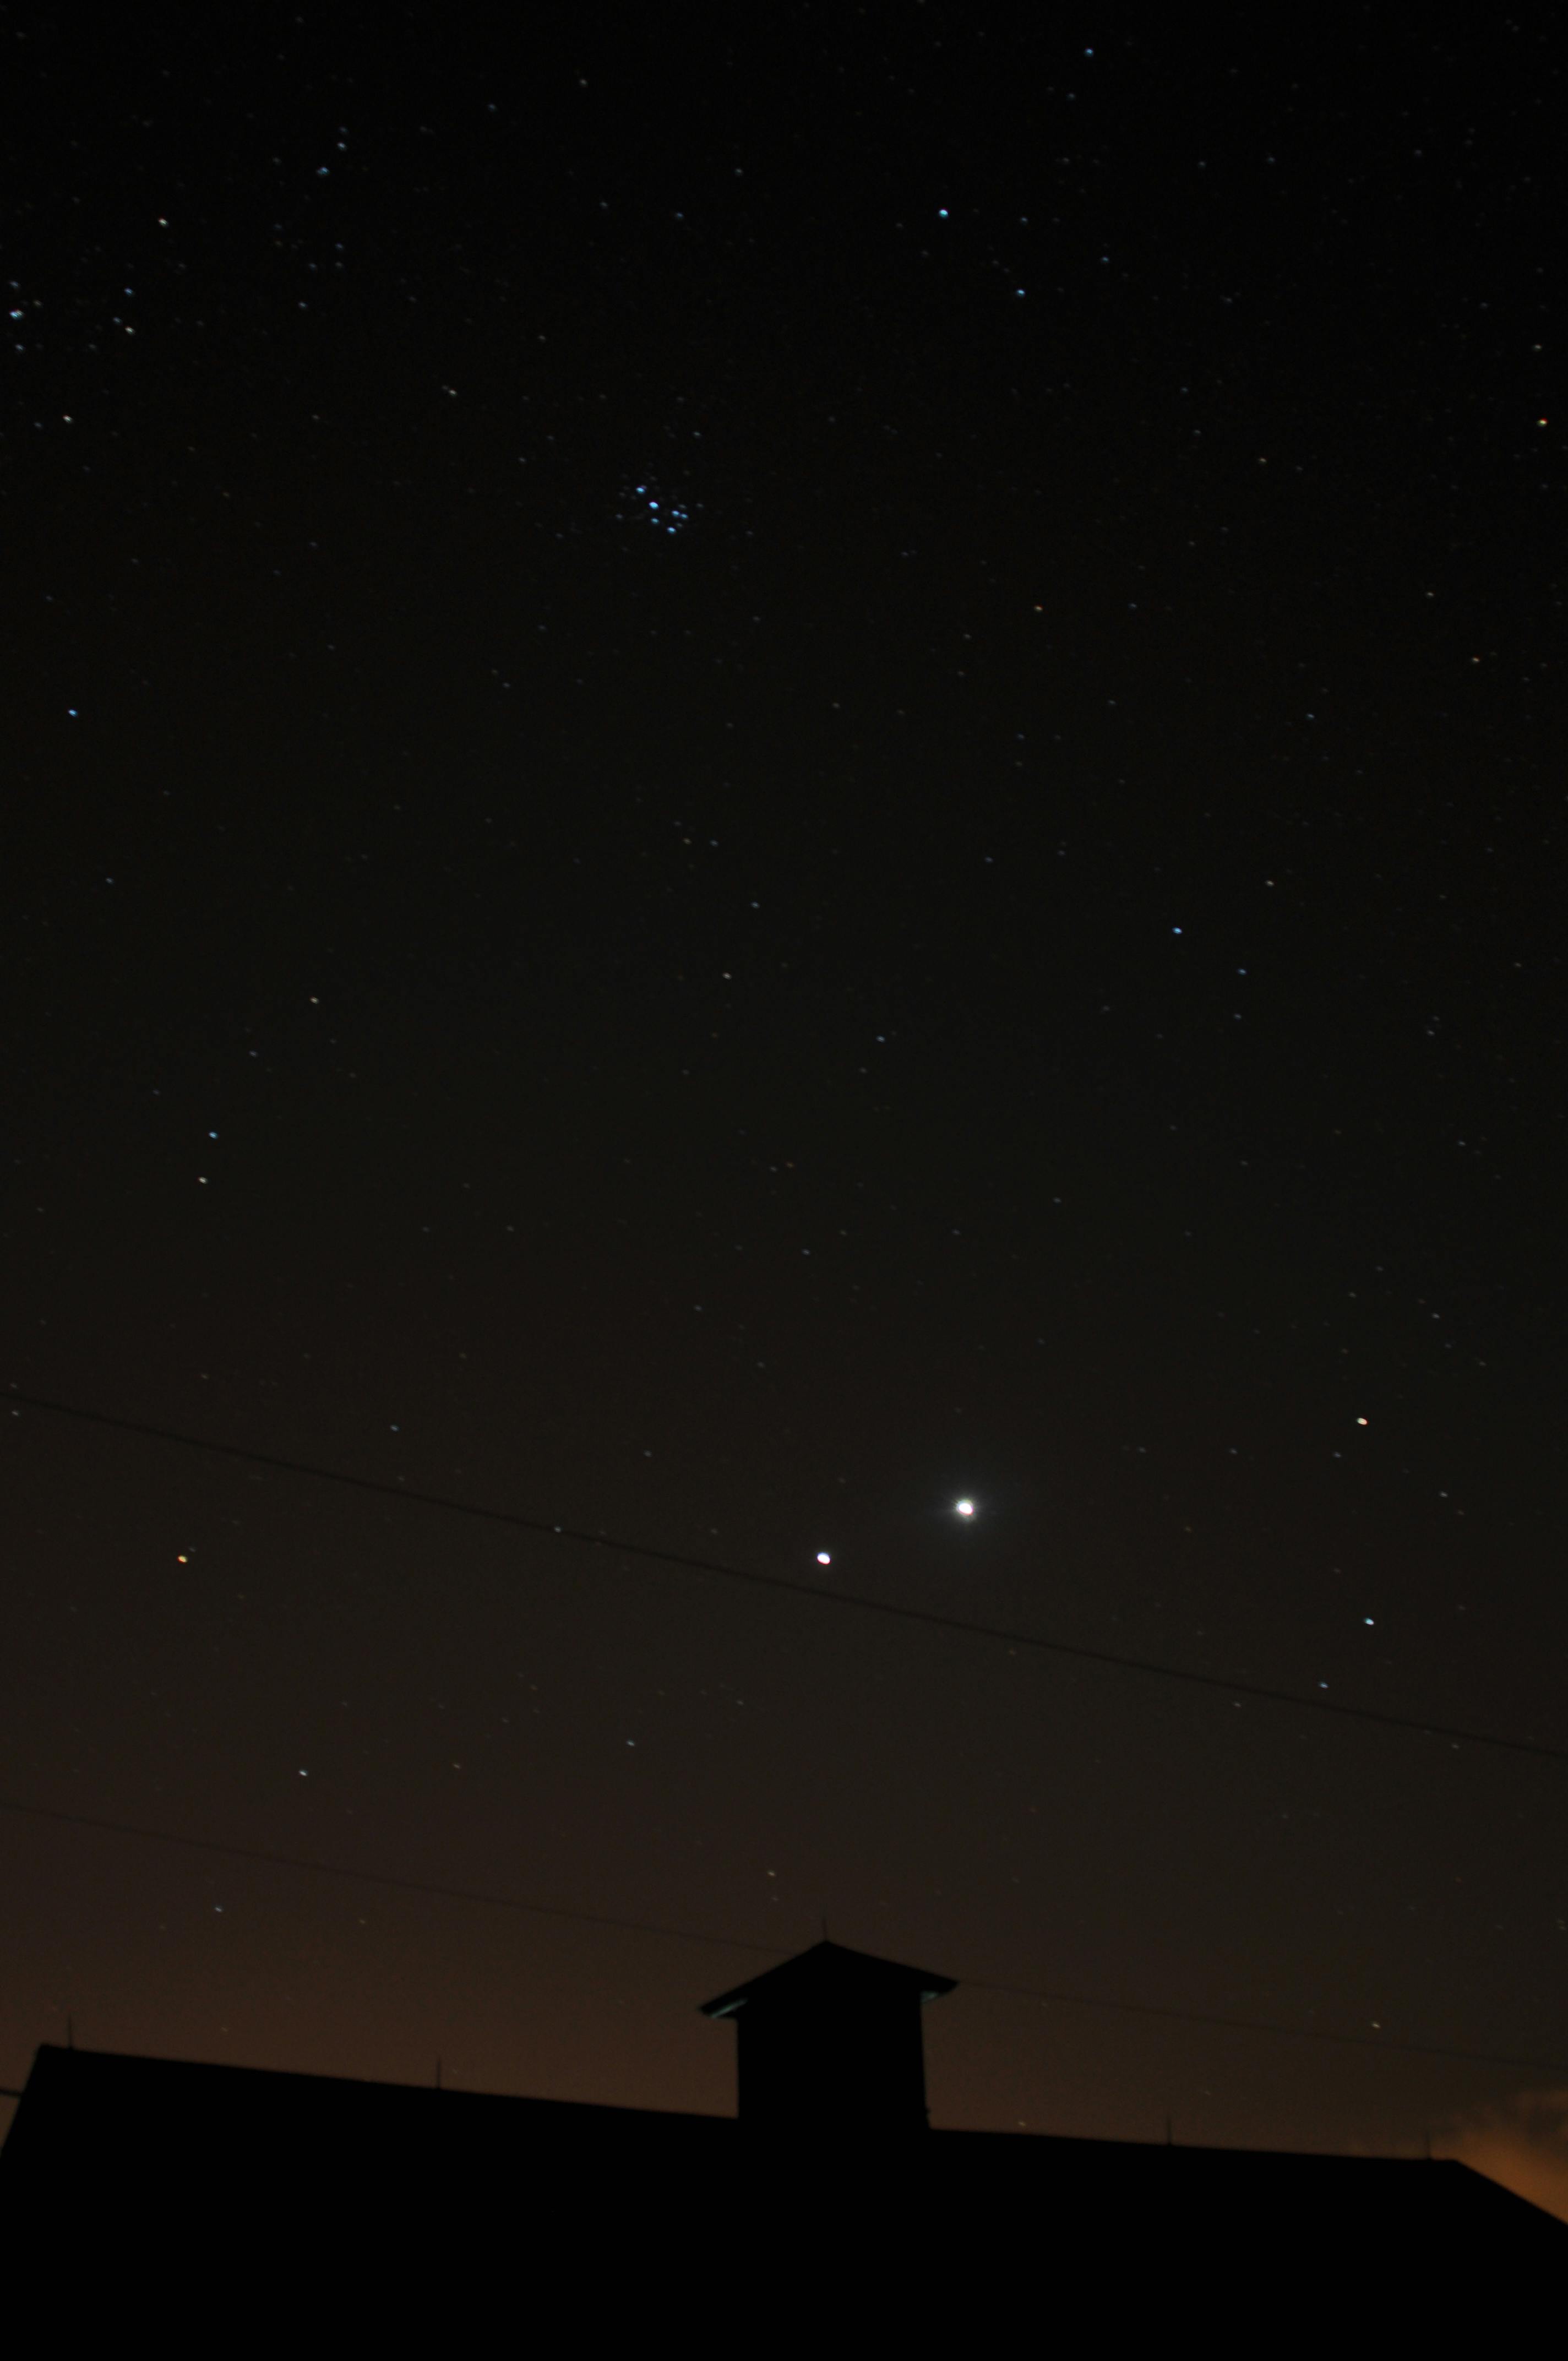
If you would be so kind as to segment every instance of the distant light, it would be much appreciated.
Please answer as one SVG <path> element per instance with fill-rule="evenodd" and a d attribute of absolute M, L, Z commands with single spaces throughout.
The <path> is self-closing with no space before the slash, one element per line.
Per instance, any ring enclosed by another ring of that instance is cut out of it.
<path fill-rule="evenodd" d="M 825 1551 L 820 1551 L 816 1554 L 816 1562 L 826 1566 L 831 1563 L 830 1554 Z"/>
<path fill-rule="evenodd" d="M 976 1512 L 974 1500 L 965 1498 L 955 1502 L 955 1511 L 959 1517 L 967 1519 L 972 1518 Z"/>
<path fill-rule="evenodd" d="M 1358 1416 L 1355 1421 L 1358 1426 L 1366 1427 L 1369 1422 L 1367 1418 L 1364 1416 Z"/>

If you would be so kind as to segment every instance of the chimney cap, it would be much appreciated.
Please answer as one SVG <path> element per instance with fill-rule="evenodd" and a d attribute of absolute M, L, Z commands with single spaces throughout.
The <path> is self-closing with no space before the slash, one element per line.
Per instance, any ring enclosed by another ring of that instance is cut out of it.
<path fill-rule="evenodd" d="M 847 2007 L 914 1994 L 923 2004 L 954 1991 L 957 1980 L 849 1949 L 826 1939 L 702 2005 L 699 2012 L 712 2020 L 732 2015 L 751 2002 L 774 2000 L 843 2003 Z"/>

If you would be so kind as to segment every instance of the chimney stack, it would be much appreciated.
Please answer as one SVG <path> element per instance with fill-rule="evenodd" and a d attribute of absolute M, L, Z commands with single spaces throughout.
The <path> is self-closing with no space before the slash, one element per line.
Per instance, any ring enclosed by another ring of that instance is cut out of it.
<path fill-rule="evenodd" d="M 702 2006 L 705 2016 L 736 2020 L 740 2122 L 773 2136 L 899 2136 L 927 2130 L 921 2005 L 955 1989 L 955 1980 L 846 1949 L 826 1940 Z"/>

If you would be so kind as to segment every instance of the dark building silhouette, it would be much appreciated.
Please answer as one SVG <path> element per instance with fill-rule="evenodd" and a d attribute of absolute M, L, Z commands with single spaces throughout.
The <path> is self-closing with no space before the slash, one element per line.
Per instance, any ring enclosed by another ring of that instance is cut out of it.
<path fill-rule="evenodd" d="M 921 2006 L 956 1988 L 953 1980 L 842 1948 L 825 1939 L 819 1945 L 706 2004 L 702 2013 L 712 2019 L 733 2018 L 738 2032 L 738 2120 L 744 2129 L 791 2135 L 893 2135 L 927 2129 Z"/>
<path fill-rule="evenodd" d="M 1385 2306 L 1389 2323 L 1555 2290 L 1568 2258 L 1568 2228 L 1458 2164 L 1249 2152 L 929 2128 L 925 2101 L 920 2010 L 953 1981 L 825 1942 L 706 2004 L 706 2015 L 736 2020 L 740 2103 L 734 2118 L 669 2114 L 39 2048 L 0 2158 L 0 2250 L 34 2263 L 77 2320 L 121 2321 L 125 2281 L 103 2258 L 170 2274 L 197 2315 L 252 2287 L 293 2302 L 322 2287 L 383 2308 L 392 2290 L 480 2290 L 512 2307 L 517 2334 L 555 2322 L 620 2334 L 681 2319 L 706 2341 L 788 2320 L 796 2333 L 832 2322 L 830 2343 L 959 2336 L 988 2350 L 1018 2341 L 1002 2323 L 1022 2316 L 1111 2336 L 1114 2322 L 1178 2328 L 1203 2307 L 1251 2351 L 1318 2317 L 1343 2331 L 1346 2304 Z"/>

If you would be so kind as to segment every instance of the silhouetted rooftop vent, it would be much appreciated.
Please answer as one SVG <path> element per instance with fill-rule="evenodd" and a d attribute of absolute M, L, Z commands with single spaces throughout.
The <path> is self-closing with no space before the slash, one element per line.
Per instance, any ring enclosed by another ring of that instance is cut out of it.
<path fill-rule="evenodd" d="M 739 2116 L 742 2125 L 780 2132 L 902 2133 L 927 2128 L 920 2007 L 953 1991 L 956 1980 L 823 1942 L 703 2005 L 702 2013 L 711 2018 L 734 2017 L 738 2035 Z"/>

